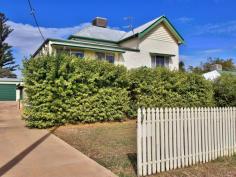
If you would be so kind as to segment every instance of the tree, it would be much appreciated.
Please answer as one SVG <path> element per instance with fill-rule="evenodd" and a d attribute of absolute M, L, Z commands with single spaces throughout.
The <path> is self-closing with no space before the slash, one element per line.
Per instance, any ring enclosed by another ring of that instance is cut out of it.
<path fill-rule="evenodd" d="M 16 76 L 13 72 L 9 70 L 4 68 L 0 68 L 0 78 L 6 78 L 4 77 L 12 78 L 16 78 Z"/>
<path fill-rule="evenodd" d="M 185 63 L 182 61 L 180 61 L 179 64 L 179 70 L 183 72 L 185 72 Z"/>
<path fill-rule="evenodd" d="M 236 67 L 233 62 L 233 59 L 226 59 L 216 58 L 214 59 L 210 57 L 211 58 L 208 58 L 207 62 L 202 65 L 204 66 L 202 66 L 204 71 L 206 72 L 211 71 L 211 69 L 212 65 L 216 64 L 220 64 L 221 65 L 223 70 L 232 70 L 236 69 Z"/>
<path fill-rule="evenodd" d="M 6 24 L 7 20 L 8 20 L 3 13 L 0 13 L 0 69 L 2 70 L 0 73 L 0 77 L 10 77 L 15 76 L 13 77 L 17 76 L 11 72 L 14 71 L 15 71 L 18 66 L 18 65 L 15 64 L 15 62 L 14 58 L 12 54 L 12 47 L 5 42 L 5 41 L 9 35 L 13 30 Z M 1 73 L 6 73 L 3 75 L 1 75 Z"/>
<path fill-rule="evenodd" d="M 233 59 L 224 59 L 216 58 L 214 59 L 210 57 L 211 58 L 208 58 L 207 62 L 199 64 L 201 65 L 199 66 L 189 66 L 188 70 L 194 73 L 201 74 L 211 71 L 211 67 L 215 64 L 220 64 L 222 66 L 222 70 L 230 71 L 231 70 L 236 70 L 236 67 L 233 62 Z"/>

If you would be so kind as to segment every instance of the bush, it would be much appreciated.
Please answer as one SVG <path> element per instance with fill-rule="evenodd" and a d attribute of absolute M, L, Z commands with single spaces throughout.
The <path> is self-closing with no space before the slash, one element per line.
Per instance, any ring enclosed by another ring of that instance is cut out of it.
<path fill-rule="evenodd" d="M 171 107 L 210 106 L 214 105 L 212 84 L 201 76 L 179 72 L 171 71 L 161 68 L 153 69 L 144 67 L 127 71 L 125 67 L 121 66 L 117 66 L 104 61 L 85 59 L 80 59 L 65 55 L 59 55 L 57 56 L 44 56 L 25 60 L 23 72 L 25 89 L 27 96 L 24 113 L 28 126 L 33 127 L 42 128 L 69 123 L 121 120 L 127 117 L 135 117 L 138 107 Z"/>
<path fill-rule="evenodd" d="M 28 107 L 25 108 L 25 114 L 27 123 L 31 127 L 43 128 L 66 123 L 74 123 L 78 121 L 85 122 L 89 122 L 115 120 L 120 120 L 126 117 L 129 107 L 129 101 L 127 89 L 128 85 L 127 74 L 126 68 L 122 66 L 116 66 L 107 62 L 97 61 L 99 60 L 80 59 L 64 55 L 57 56 L 46 56 L 34 58 L 24 61 L 24 68 L 23 72 L 24 78 L 24 82 L 26 90 Z"/>
<path fill-rule="evenodd" d="M 230 106 L 236 106 L 236 76 L 231 75 L 227 74 L 226 74 L 224 75 L 223 75 L 216 80 L 214 82 L 214 89 L 215 95 L 214 95 L 216 102 L 217 106 L 223 107 Z"/>
<path fill-rule="evenodd" d="M 210 106 L 214 105 L 213 96 L 213 91 L 212 84 L 201 76 L 194 74 L 172 71 L 162 68 L 151 69 L 151 68 L 142 67 L 142 68 L 131 70 L 129 75 L 130 85 L 130 91 L 131 105 L 133 105 L 133 111 L 134 116 L 138 107 L 185 107 L 206 106 Z"/>

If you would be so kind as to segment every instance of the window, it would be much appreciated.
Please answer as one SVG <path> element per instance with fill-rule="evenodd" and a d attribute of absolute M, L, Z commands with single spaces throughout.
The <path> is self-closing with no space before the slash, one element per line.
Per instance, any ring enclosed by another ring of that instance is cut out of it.
<path fill-rule="evenodd" d="M 105 60 L 109 62 L 110 63 L 114 63 L 115 59 L 115 55 L 112 53 L 106 53 L 100 52 L 96 52 L 96 58 L 99 60 Z"/>
<path fill-rule="evenodd" d="M 114 55 L 115 54 L 106 54 L 106 60 L 110 63 L 114 63 L 115 58 Z"/>
<path fill-rule="evenodd" d="M 105 60 L 105 53 L 101 52 L 96 52 L 96 56 L 98 60 Z"/>
<path fill-rule="evenodd" d="M 79 58 L 84 58 L 84 52 L 82 51 L 73 51 L 72 50 L 71 55 L 75 56 Z"/>
<path fill-rule="evenodd" d="M 159 67 L 159 66 L 162 67 L 167 67 L 169 66 L 170 56 L 163 56 L 159 55 L 156 55 L 152 56 L 152 64 L 151 62 L 152 68 Z"/>

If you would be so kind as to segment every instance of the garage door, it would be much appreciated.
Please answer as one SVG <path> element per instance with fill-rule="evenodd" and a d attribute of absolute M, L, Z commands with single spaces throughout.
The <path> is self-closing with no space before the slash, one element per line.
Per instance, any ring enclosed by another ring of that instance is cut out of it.
<path fill-rule="evenodd" d="M 15 101 L 16 99 L 16 85 L 14 84 L 0 84 L 0 101 Z"/>

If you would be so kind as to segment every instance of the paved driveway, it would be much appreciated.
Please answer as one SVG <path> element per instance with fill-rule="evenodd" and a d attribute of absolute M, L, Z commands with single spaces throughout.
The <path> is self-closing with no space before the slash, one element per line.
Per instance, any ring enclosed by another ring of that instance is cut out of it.
<path fill-rule="evenodd" d="M 45 130 L 29 129 L 25 127 L 24 123 L 21 119 L 16 103 L 12 102 L 0 102 L 0 176 L 9 177 L 115 177 L 115 175 L 111 172 L 86 156 L 49 132 Z"/>

